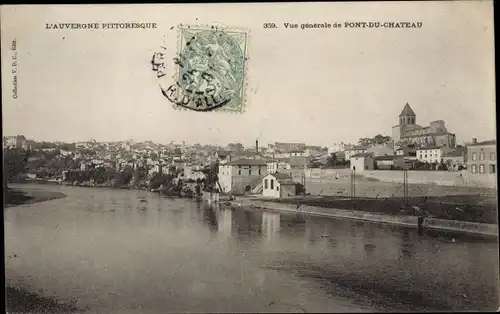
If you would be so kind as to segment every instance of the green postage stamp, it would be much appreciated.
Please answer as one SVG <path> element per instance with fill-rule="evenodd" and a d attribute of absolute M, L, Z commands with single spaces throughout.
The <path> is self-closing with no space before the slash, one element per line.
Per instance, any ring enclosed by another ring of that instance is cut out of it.
<path fill-rule="evenodd" d="M 248 33 L 216 28 L 197 28 L 185 26 L 179 28 L 180 33 L 179 44 L 179 55 L 174 59 L 177 69 L 176 82 L 166 89 L 162 89 L 163 94 L 173 103 L 175 108 L 182 108 L 197 111 L 210 111 L 239 113 L 243 111 L 245 103 L 245 83 Z M 155 70 L 154 65 L 155 57 L 153 57 L 153 70 Z"/>

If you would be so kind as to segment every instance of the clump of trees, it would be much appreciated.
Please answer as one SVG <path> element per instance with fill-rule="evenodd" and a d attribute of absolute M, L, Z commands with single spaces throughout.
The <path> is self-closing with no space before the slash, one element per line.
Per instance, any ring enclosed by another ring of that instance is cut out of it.
<path fill-rule="evenodd" d="M 244 150 L 244 146 L 240 143 L 231 143 L 227 145 L 227 150 L 235 152 L 239 152 Z"/>
<path fill-rule="evenodd" d="M 5 149 L 3 152 L 4 156 L 3 157 L 3 162 L 4 166 L 3 173 L 3 184 L 4 188 L 7 188 L 7 182 L 11 182 L 19 177 L 19 175 L 25 172 L 26 166 L 30 155 L 30 151 L 23 150 L 19 149 L 12 148 L 10 149 Z"/>
<path fill-rule="evenodd" d="M 151 189 L 157 189 L 161 186 L 166 187 L 172 182 L 175 177 L 173 175 L 167 174 L 155 174 L 152 178 L 150 182 L 149 187 Z"/>
<path fill-rule="evenodd" d="M 361 138 L 358 140 L 358 144 L 362 146 L 378 145 L 387 143 L 388 142 L 392 141 L 392 139 L 390 136 L 386 136 L 379 134 L 372 138 Z"/>
<path fill-rule="evenodd" d="M 111 184 L 119 175 L 115 169 L 109 168 L 100 167 L 98 168 L 81 171 L 79 170 L 70 170 L 66 172 L 65 179 L 66 182 L 75 183 L 79 183 L 92 181 L 96 184 Z"/>
<path fill-rule="evenodd" d="M 321 167 L 326 168 L 345 168 L 349 167 L 350 163 L 350 161 L 338 158 L 336 153 L 333 153 L 329 156 L 328 156 L 325 163 L 315 162 L 309 163 L 308 167 L 311 168 L 317 168 Z"/>
<path fill-rule="evenodd" d="M 439 163 L 435 162 L 431 163 L 418 161 L 414 163 L 412 170 L 429 170 L 446 171 L 450 169 L 451 169 L 451 163 L 448 164 L 443 162 L 443 161 Z M 459 166 L 459 170 L 461 170 L 460 168 Z"/>

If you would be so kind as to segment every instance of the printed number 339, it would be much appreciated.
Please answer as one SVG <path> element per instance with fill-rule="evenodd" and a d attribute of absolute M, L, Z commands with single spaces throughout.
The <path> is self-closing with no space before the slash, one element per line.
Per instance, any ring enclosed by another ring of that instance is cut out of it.
<path fill-rule="evenodd" d="M 276 24 L 274 23 L 264 23 L 263 26 L 263 28 L 277 28 Z"/>

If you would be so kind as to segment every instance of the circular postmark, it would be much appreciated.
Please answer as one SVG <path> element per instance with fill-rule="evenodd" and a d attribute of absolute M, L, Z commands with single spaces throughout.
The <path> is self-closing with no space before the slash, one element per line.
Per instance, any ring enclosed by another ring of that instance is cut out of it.
<path fill-rule="evenodd" d="M 238 96 L 243 85 L 244 71 L 244 55 L 241 49 L 234 39 L 223 31 L 204 30 L 194 35 L 186 44 L 182 52 L 180 60 L 183 65 L 181 68 L 179 85 L 187 94 L 191 94 L 192 102 L 187 105 L 195 107 L 191 109 L 216 106 L 228 101 L 231 99 Z"/>
<path fill-rule="evenodd" d="M 193 29 L 181 29 L 181 45 L 178 57 L 173 60 L 179 68 L 177 82 L 162 90 L 163 95 L 176 105 L 196 111 L 209 111 L 228 106 L 236 109 L 242 106 L 245 68 L 245 60 L 246 34 L 242 33 L 228 32 L 218 29 L 199 30 Z M 155 69 L 155 64 L 163 65 L 162 55 L 155 54 L 152 61 L 154 70 L 158 72 L 159 78 L 162 67 L 158 65 Z"/>

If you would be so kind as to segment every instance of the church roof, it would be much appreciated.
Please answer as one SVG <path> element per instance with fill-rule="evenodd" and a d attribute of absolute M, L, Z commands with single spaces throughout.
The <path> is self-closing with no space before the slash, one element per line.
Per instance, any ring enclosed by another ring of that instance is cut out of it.
<path fill-rule="evenodd" d="M 404 116 L 416 116 L 412 109 L 411 108 L 407 102 L 399 116 L 401 117 Z"/>

